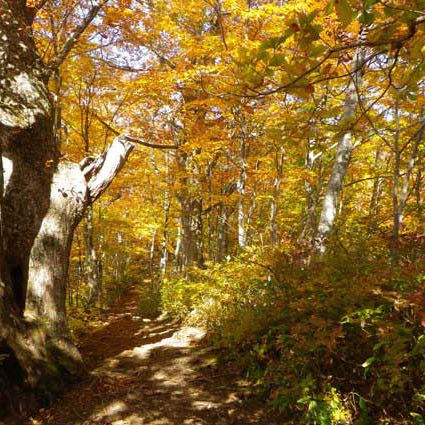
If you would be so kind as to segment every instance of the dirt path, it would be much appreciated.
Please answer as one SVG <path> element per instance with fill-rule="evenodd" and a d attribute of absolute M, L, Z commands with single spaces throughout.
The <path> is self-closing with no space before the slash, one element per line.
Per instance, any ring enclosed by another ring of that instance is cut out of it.
<path fill-rule="evenodd" d="M 218 369 L 213 366 L 215 359 L 213 351 L 202 343 L 203 333 L 200 329 L 183 327 L 165 316 L 152 320 L 137 317 L 138 289 L 133 289 L 111 312 L 104 326 L 85 337 L 81 349 L 90 370 L 90 377 L 73 388 L 51 408 L 43 410 L 27 423 L 37 425 L 142 425 L 255 424 L 277 425 L 283 422 L 273 419 L 258 402 L 248 400 L 247 394 L 249 387 L 239 380 L 237 371 L 230 368 L 226 370 Z"/>

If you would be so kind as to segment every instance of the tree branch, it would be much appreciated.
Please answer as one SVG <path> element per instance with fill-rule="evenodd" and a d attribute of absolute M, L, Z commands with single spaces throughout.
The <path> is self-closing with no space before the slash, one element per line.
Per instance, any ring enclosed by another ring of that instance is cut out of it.
<path fill-rule="evenodd" d="M 148 147 L 156 149 L 160 149 L 164 150 L 169 149 L 176 149 L 180 148 L 176 145 L 166 145 L 150 143 L 134 137 L 127 135 L 123 135 L 122 137 L 126 140 L 130 142 L 142 145 Z"/>
<path fill-rule="evenodd" d="M 257 92 L 251 95 L 247 94 L 241 95 L 241 97 L 251 98 L 264 97 L 286 90 L 286 89 L 296 87 L 297 83 L 318 69 L 324 64 L 336 53 L 338 53 L 353 49 L 365 47 L 396 46 L 400 48 L 416 34 L 417 28 L 419 25 L 425 23 L 425 16 L 420 16 L 409 23 L 407 33 L 400 37 L 396 37 L 391 39 L 374 41 L 358 41 L 337 47 L 329 48 L 324 54 L 321 60 L 313 66 L 302 73 L 291 81 L 285 84 L 273 89 Z M 369 58 L 364 60 L 365 63 L 377 54 L 372 54 Z M 310 84 L 315 84 L 319 81 L 314 81 Z M 340 78 L 343 76 L 338 76 L 336 78 Z M 355 69 L 350 75 L 356 71 Z M 201 78 L 201 84 L 202 82 L 202 76 Z"/>
<path fill-rule="evenodd" d="M 96 119 L 106 128 L 114 134 L 132 143 L 139 144 L 150 148 L 166 150 L 167 149 L 179 149 L 178 145 L 168 145 L 156 144 L 144 141 L 138 138 L 128 135 L 124 135 L 114 128 L 98 115 L 95 113 L 93 113 Z"/>
<path fill-rule="evenodd" d="M 95 56 L 94 59 L 103 63 L 104 63 L 111 68 L 123 71 L 135 73 L 140 72 L 146 72 L 146 68 L 137 68 L 127 65 L 121 65 L 114 62 L 114 61 Z"/>
<path fill-rule="evenodd" d="M 62 47 L 61 51 L 59 53 L 53 61 L 48 67 L 50 72 L 51 73 L 58 68 L 64 61 L 81 36 L 87 28 L 95 18 L 99 12 L 106 4 L 110 0 L 100 0 L 97 4 L 92 7 L 86 16 L 83 20 L 81 24 L 76 27 L 71 35 Z"/>
<path fill-rule="evenodd" d="M 37 11 L 41 10 L 49 1 L 50 0 L 40 0 L 35 7 Z"/>
<path fill-rule="evenodd" d="M 80 163 L 80 167 L 85 177 L 87 182 L 89 201 L 91 203 L 95 202 L 106 190 L 123 167 L 135 146 L 130 142 L 125 141 L 120 137 L 116 137 L 107 150 L 97 157 L 93 159 L 91 158 L 87 158 Z"/>

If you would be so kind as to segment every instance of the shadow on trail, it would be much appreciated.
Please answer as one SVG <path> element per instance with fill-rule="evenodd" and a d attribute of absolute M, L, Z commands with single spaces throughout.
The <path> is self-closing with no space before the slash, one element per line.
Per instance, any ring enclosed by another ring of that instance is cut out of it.
<path fill-rule="evenodd" d="M 182 327 L 175 321 L 163 316 L 150 320 L 136 317 L 138 295 L 134 289 L 119 305 L 112 310 L 109 322 L 105 326 L 89 335 L 80 348 L 91 370 L 89 379 L 77 385 L 52 407 L 41 411 L 39 415 L 27 423 L 41 425 L 135 425 L 148 424 L 152 425 L 235 424 L 278 424 L 283 422 L 274 421 L 261 405 L 246 398 L 243 383 L 239 382 L 237 370 L 218 370 L 211 367 L 214 362 L 214 353 L 202 344 L 203 332 L 195 328 Z"/>

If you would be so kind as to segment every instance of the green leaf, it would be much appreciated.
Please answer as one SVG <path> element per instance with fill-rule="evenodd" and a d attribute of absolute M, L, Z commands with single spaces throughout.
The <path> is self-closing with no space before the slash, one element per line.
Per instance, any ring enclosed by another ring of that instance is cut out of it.
<path fill-rule="evenodd" d="M 305 26 L 312 23 L 319 13 L 319 10 L 316 9 L 308 15 L 304 13 L 299 13 L 298 16 L 299 21 L 302 26 Z"/>
<path fill-rule="evenodd" d="M 257 60 L 262 60 L 263 62 L 267 62 L 270 56 L 269 51 L 268 53 L 267 49 L 261 49 L 261 47 L 258 51 L 257 56 Z"/>
<path fill-rule="evenodd" d="M 307 15 L 306 19 L 307 23 L 312 23 L 315 19 L 319 13 L 319 10 L 315 10 L 312 12 L 308 15 Z"/>
<path fill-rule="evenodd" d="M 405 326 L 403 326 L 399 325 L 401 326 L 396 326 L 396 330 L 399 335 L 402 336 L 406 336 L 408 337 L 412 335 L 413 331 L 412 329 Z"/>
<path fill-rule="evenodd" d="M 361 411 L 362 412 L 366 412 L 367 414 L 367 408 L 365 399 L 362 397 L 360 397 L 359 402 L 359 407 Z"/>
<path fill-rule="evenodd" d="M 280 36 L 282 37 L 274 37 L 266 40 L 262 42 L 260 48 L 265 49 L 276 48 L 280 46 L 286 39 L 288 37 L 284 36 Z"/>
<path fill-rule="evenodd" d="M 276 54 L 270 59 L 269 64 L 271 66 L 275 67 L 283 65 L 285 62 L 285 55 L 283 54 Z"/>
<path fill-rule="evenodd" d="M 376 4 L 377 2 L 378 4 L 378 0 L 364 0 L 363 8 L 366 10 L 370 8 Z"/>
<path fill-rule="evenodd" d="M 398 11 L 393 8 L 386 6 L 384 8 L 384 13 L 386 17 L 390 17 L 396 14 L 397 12 Z"/>
<path fill-rule="evenodd" d="M 350 5 L 347 0 L 334 0 L 335 2 L 335 8 L 338 18 L 343 26 L 345 27 L 349 25 L 353 20 L 354 19 L 356 14 L 352 9 Z"/>
<path fill-rule="evenodd" d="M 360 416 L 358 420 L 356 421 L 356 425 L 373 425 L 374 422 L 372 420 L 369 416 L 369 413 L 367 407 L 366 401 L 363 397 L 359 397 L 359 404 Z"/>
<path fill-rule="evenodd" d="M 377 360 L 375 356 L 371 356 L 373 357 L 369 357 L 362 365 L 362 367 L 364 367 L 364 374 L 366 377 L 369 372 L 370 366 Z"/>
<path fill-rule="evenodd" d="M 376 357 L 374 356 L 370 357 L 361 365 L 364 368 L 368 368 L 376 361 Z"/>
<path fill-rule="evenodd" d="M 312 57 L 317 57 L 324 53 L 326 50 L 327 52 L 327 47 L 323 45 L 317 45 L 319 46 L 315 46 L 310 52 L 309 55 Z"/>
<path fill-rule="evenodd" d="M 362 13 L 359 19 L 360 23 L 364 24 L 365 25 L 369 25 L 374 22 L 375 18 L 375 16 L 373 13 L 369 13 L 365 11 L 366 12 Z"/>
<path fill-rule="evenodd" d="M 417 425 L 425 425 L 425 422 L 423 416 L 415 412 L 410 412 L 410 417 L 411 415 L 414 420 L 414 424 Z"/>
<path fill-rule="evenodd" d="M 332 11 L 334 7 L 334 4 L 335 0 L 330 0 L 326 7 L 324 11 L 325 16 L 330 14 Z"/>
<path fill-rule="evenodd" d="M 384 339 L 386 340 L 381 341 L 378 343 L 374 345 L 373 350 L 373 351 L 377 351 L 382 347 L 389 344 L 390 342 L 390 340 L 388 339 Z"/>
<path fill-rule="evenodd" d="M 413 396 L 413 400 L 418 401 L 425 402 L 425 393 L 417 393 Z"/>

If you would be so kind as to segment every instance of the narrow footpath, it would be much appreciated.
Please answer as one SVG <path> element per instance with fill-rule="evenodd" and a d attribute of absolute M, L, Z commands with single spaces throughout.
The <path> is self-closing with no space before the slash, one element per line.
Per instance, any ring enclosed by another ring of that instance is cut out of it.
<path fill-rule="evenodd" d="M 278 425 L 283 422 L 272 418 L 264 405 L 251 397 L 249 384 L 241 380 L 237 370 L 230 366 L 218 369 L 215 365 L 215 352 L 203 342 L 204 333 L 200 329 L 181 326 L 178 322 L 164 315 L 152 320 L 137 316 L 137 306 L 140 296 L 136 286 L 109 312 L 107 321 L 103 326 L 84 336 L 81 342 L 81 350 L 90 371 L 89 378 L 76 385 L 51 407 L 43 409 L 24 425 L 141 425 L 256 424 Z"/>

